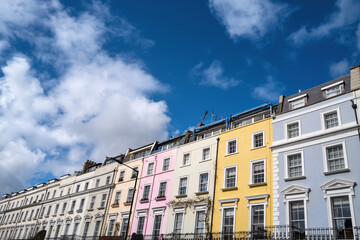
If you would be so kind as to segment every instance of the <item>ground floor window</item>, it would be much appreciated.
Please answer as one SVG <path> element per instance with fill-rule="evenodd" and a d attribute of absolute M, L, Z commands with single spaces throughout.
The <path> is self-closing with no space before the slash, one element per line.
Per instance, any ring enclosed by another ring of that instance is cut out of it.
<path fill-rule="evenodd" d="M 92 235 L 96 236 L 99 236 L 99 233 L 101 221 L 96 221 L 95 223 L 94 234 Z"/>
<path fill-rule="evenodd" d="M 348 196 L 342 196 L 338 197 L 333 197 L 331 200 L 333 220 L 333 226 L 335 230 L 335 234 L 337 239 L 352 239 L 353 237 L 353 229 L 351 215 L 350 205 Z"/>
<path fill-rule="evenodd" d="M 137 233 L 138 234 L 143 234 L 145 220 L 145 216 L 141 216 L 138 218 Z"/>
<path fill-rule="evenodd" d="M 182 230 L 182 225 L 183 221 L 184 213 L 177 213 L 175 214 L 174 227 L 173 232 L 176 234 L 180 234 Z"/>
<path fill-rule="evenodd" d="M 125 219 L 125 216 L 122 220 L 121 230 L 120 232 L 120 236 L 125 236 L 128 228 L 128 218 L 126 217 Z"/>
<path fill-rule="evenodd" d="M 228 240 L 233 238 L 234 227 L 235 217 L 234 208 L 225 208 L 223 209 L 222 226 L 222 232 L 223 238 L 224 240 Z"/>
<path fill-rule="evenodd" d="M 289 207 L 290 207 L 289 211 L 290 217 L 290 225 L 296 229 L 298 229 L 302 231 L 302 233 L 305 229 L 305 216 L 304 205 L 304 201 L 293 201 L 295 202 L 290 202 Z"/>
<path fill-rule="evenodd" d="M 111 219 L 109 222 L 107 236 L 113 236 L 114 229 L 115 223 L 115 219 Z"/>
<path fill-rule="evenodd" d="M 255 205 L 251 207 L 251 231 L 260 231 L 264 230 L 264 209 L 264 205 Z"/>
<path fill-rule="evenodd" d="M 154 237 L 154 239 L 158 239 L 158 237 L 160 234 L 161 225 L 162 219 L 162 215 L 155 215 L 154 220 L 153 230 L 152 234 Z"/>
<path fill-rule="evenodd" d="M 196 211 L 196 215 L 195 228 L 195 233 L 197 234 L 201 234 L 205 232 L 205 226 L 206 212 L 204 211 Z"/>

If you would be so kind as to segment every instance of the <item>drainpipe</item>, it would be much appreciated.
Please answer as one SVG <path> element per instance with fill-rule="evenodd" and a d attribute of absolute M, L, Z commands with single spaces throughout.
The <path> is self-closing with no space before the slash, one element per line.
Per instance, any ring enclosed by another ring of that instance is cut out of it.
<path fill-rule="evenodd" d="M 213 196 L 213 200 L 215 200 L 215 190 L 216 186 L 217 170 L 218 153 L 219 143 L 219 137 L 215 140 L 217 141 L 217 145 L 216 149 L 217 149 L 216 153 L 215 164 L 215 170 L 214 179 Z M 210 232 L 212 232 L 213 221 L 214 217 L 214 203 L 216 202 L 213 202 L 211 217 L 210 228 Z M 212 235 L 211 238 L 212 240 Z"/>
<path fill-rule="evenodd" d="M 114 185 L 110 186 L 109 191 L 107 202 L 105 206 L 104 215 L 104 219 L 102 223 L 101 230 L 100 232 L 103 232 L 104 231 L 103 226 L 104 228 L 104 223 L 106 219 L 108 208 L 109 210 L 109 203 L 112 196 L 111 193 L 112 189 L 115 187 L 115 183 L 112 184 Z M 111 182 L 114 182 L 115 179 L 115 174 L 117 169 L 116 167 L 113 171 L 113 175 L 112 179 L 113 181 Z M 105 235 L 105 234 L 106 233 L 102 234 Z"/>
<path fill-rule="evenodd" d="M 355 117 L 357 126 L 358 125 L 357 127 L 359 140 L 360 140 L 360 132 L 359 121 L 357 115 L 357 110 L 356 112 L 357 106 L 357 104 L 353 101 L 355 100 L 351 100 L 352 104 L 352 108 L 354 109 Z"/>

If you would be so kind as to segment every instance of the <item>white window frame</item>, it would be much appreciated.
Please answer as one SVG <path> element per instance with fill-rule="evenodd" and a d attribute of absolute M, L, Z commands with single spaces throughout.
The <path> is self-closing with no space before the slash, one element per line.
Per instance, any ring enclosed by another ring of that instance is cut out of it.
<path fill-rule="evenodd" d="M 263 226 L 265 230 L 266 223 L 266 219 L 267 215 L 266 217 L 267 202 L 256 202 L 254 203 L 248 203 L 249 213 L 249 221 L 248 219 L 249 223 L 248 229 L 251 233 L 252 229 L 251 228 L 253 223 L 252 220 L 252 208 L 255 206 L 263 206 L 264 210 L 264 222 Z"/>
<path fill-rule="evenodd" d="M 223 230 L 223 226 L 224 214 L 224 210 L 227 209 L 233 209 L 234 213 L 234 218 L 233 229 L 235 233 L 236 219 L 237 203 L 236 201 L 234 205 L 222 206 L 220 208 L 221 212 L 220 231 L 222 234 Z M 221 203 L 220 204 L 221 206 Z"/>
<path fill-rule="evenodd" d="M 175 232 L 175 226 L 176 218 L 176 214 L 182 214 L 183 216 L 181 226 L 180 233 L 182 233 L 184 224 L 185 214 L 185 210 L 184 208 L 180 208 L 180 209 L 175 208 L 174 211 L 173 216 L 174 214 L 173 229 L 172 227 L 174 234 Z"/>
<path fill-rule="evenodd" d="M 265 131 L 263 130 L 260 131 L 252 133 L 251 142 L 251 149 L 257 149 L 263 147 L 265 147 L 266 146 L 265 141 Z M 255 135 L 258 135 L 261 134 L 263 135 L 263 142 L 262 146 L 257 147 L 256 148 L 254 143 L 255 139 Z"/>
<path fill-rule="evenodd" d="M 128 202 L 127 199 L 128 201 L 130 190 L 132 189 L 134 192 L 134 188 L 128 188 L 126 200 L 125 202 L 127 203 L 131 203 L 131 201 Z M 133 193 L 133 197 L 136 197 L 134 195 Z M 132 200 L 133 200 L 133 199 L 132 198 Z"/>
<path fill-rule="evenodd" d="M 285 179 L 290 179 L 294 178 L 294 179 L 298 178 L 302 178 L 305 177 L 305 171 L 304 158 L 304 154 L 303 150 L 301 150 L 299 151 L 289 152 L 285 154 L 284 153 L 284 157 L 285 165 L 284 163 L 285 169 Z M 289 174 L 289 170 L 288 157 L 294 155 L 298 155 L 296 154 L 300 154 L 301 156 L 302 171 L 302 175 L 300 176 L 294 177 L 290 177 Z"/>
<path fill-rule="evenodd" d="M 230 139 L 226 141 L 226 154 L 225 156 L 236 154 L 238 153 L 238 139 L 236 138 L 232 138 L 234 139 Z M 236 147 L 235 152 L 231 153 L 229 153 L 229 143 L 234 142 L 235 140 L 235 145 Z"/>
<path fill-rule="evenodd" d="M 333 142 L 332 143 L 323 145 L 323 159 L 324 169 L 324 173 L 330 173 L 340 171 L 348 171 L 349 167 L 348 164 L 346 146 L 344 139 L 343 141 Z M 343 151 L 345 168 L 344 169 L 331 171 L 330 172 L 328 162 L 327 155 L 327 151 L 326 149 L 330 147 L 336 146 L 338 145 L 342 145 Z"/>
<path fill-rule="evenodd" d="M 154 161 L 148 162 L 147 166 L 146 175 L 146 176 L 153 175 L 154 174 L 155 166 L 155 162 Z M 153 166 L 152 172 L 150 174 L 149 171 L 149 167 L 151 163 Z"/>
<path fill-rule="evenodd" d="M 189 181 L 189 176 L 181 176 L 180 178 L 179 176 L 178 187 L 178 194 L 179 196 L 186 195 L 187 195 L 188 191 Z M 185 194 L 180 194 L 180 189 L 181 179 L 182 179 L 185 178 L 187 179 L 186 184 L 186 190 Z"/>
<path fill-rule="evenodd" d="M 144 221 L 144 225 L 142 230 L 142 234 L 144 234 L 144 232 L 146 229 L 145 230 L 146 225 L 147 211 L 138 211 L 137 216 L 136 231 L 136 233 L 138 233 L 139 223 L 139 219 L 140 217 L 144 217 L 145 218 Z"/>
<path fill-rule="evenodd" d="M 301 95 L 300 95 L 291 99 L 288 100 L 289 105 L 290 105 L 292 110 L 300 108 L 306 106 L 307 100 L 307 94 L 303 94 Z M 300 106 L 294 108 L 294 102 L 298 102 L 300 101 L 304 101 L 304 104 Z"/>
<path fill-rule="evenodd" d="M 337 108 L 329 110 L 322 112 L 321 113 L 321 122 L 322 130 L 324 131 L 340 128 L 342 124 L 341 121 L 340 110 L 338 106 Z M 335 112 L 337 113 L 338 125 L 339 126 L 328 128 L 326 128 L 325 115 L 330 114 L 328 113 L 332 113 Z"/>
<path fill-rule="evenodd" d="M 201 160 L 198 162 L 205 161 L 211 160 L 211 147 L 210 146 L 208 147 L 204 147 L 202 150 Z M 204 158 L 204 151 L 208 149 L 209 151 L 209 158 L 205 159 Z"/>
<path fill-rule="evenodd" d="M 200 172 L 198 178 L 198 186 L 197 184 L 198 188 L 197 190 L 200 194 L 200 192 L 205 192 L 209 191 L 210 176 L 210 172 L 208 171 L 203 171 L 205 172 Z M 203 174 L 207 174 L 208 176 L 207 185 L 207 189 L 204 191 L 200 191 L 201 178 L 201 174 L 202 176 Z"/>
<path fill-rule="evenodd" d="M 332 210 L 331 201 L 333 197 L 338 197 L 347 196 L 349 200 L 349 201 L 351 216 L 353 227 L 356 226 L 356 222 L 355 215 L 353 199 L 354 195 L 355 195 L 354 190 L 355 183 L 350 181 L 339 179 L 335 179 L 321 186 L 322 191 L 323 190 L 327 208 L 328 216 L 328 223 L 331 228 L 334 228 L 333 223 L 333 215 Z M 325 185 L 327 185 L 332 182 L 333 182 L 337 185 L 341 185 L 336 183 L 337 182 L 346 182 L 343 187 L 337 188 L 328 187 Z"/>
<path fill-rule="evenodd" d="M 285 138 L 288 139 L 296 139 L 300 137 L 301 137 L 302 133 L 301 135 L 302 131 L 301 133 L 301 123 L 300 119 L 294 121 L 288 122 L 284 125 L 285 127 L 284 132 L 285 134 Z M 296 137 L 294 137 L 290 138 L 289 135 L 288 130 L 288 126 L 294 124 L 294 123 L 298 123 L 299 129 L 299 135 Z"/>
<path fill-rule="evenodd" d="M 115 205 L 119 205 L 120 203 L 121 195 L 121 191 L 116 191 L 114 197 L 114 199 L 113 204 Z M 116 200 L 116 197 L 119 192 L 119 198 L 120 199 Z"/>
<path fill-rule="evenodd" d="M 123 182 L 125 178 L 125 170 L 120 170 L 119 175 L 118 182 Z M 122 177 L 122 180 L 119 179 Z M 121 176 L 122 174 L 123 172 L 123 176 Z"/>
<path fill-rule="evenodd" d="M 304 187 L 296 185 L 292 185 L 283 191 L 282 192 L 285 205 L 286 217 L 286 222 L 290 227 L 290 204 L 291 202 L 302 201 L 304 202 L 304 213 L 305 229 L 309 228 L 308 227 L 307 207 L 308 198 L 308 194 L 310 190 L 309 188 Z M 296 189 L 294 190 L 299 193 L 294 194 L 292 189 Z"/>
<path fill-rule="evenodd" d="M 343 87 L 340 85 L 344 83 L 344 81 L 341 81 L 334 83 L 330 85 L 324 87 L 320 89 L 323 91 L 325 91 L 325 97 L 326 99 L 334 97 L 341 94 L 343 91 Z M 336 94 L 332 96 L 328 96 L 328 92 L 331 88 L 335 88 L 333 87 L 339 87 L 340 89 L 340 93 Z"/>
<path fill-rule="evenodd" d="M 153 213 L 153 223 L 151 235 L 152 234 L 153 236 L 155 224 L 155 217 L 160 215 L 161 216 L 161 220 L 159 232 L 159 237 L 161 234 L 161 228 L 163 227 L 164 217 L 164 209 L 156 210 L 154 208 Z"/>
<path fill-rule="evenodd" d="M 190 152 L 186 152 L 188 153 L 184 153 L 182 158 L 182 162 L 181 166 L 187 166 L 191 165 L 191 156 Z M 184 157 L 185 155 L 189 155 L 189 163 L 188 164 L 184 164 Z"/>
<path fill-rule="evenodd" d="M 262 159 L 254 160 L 250 162 L 250 184 L 265 184 L 267 182 L 266 179 L 266 159 L 264 158 Z M 264 163 L 264 182 L 260 183 L 254 183 L 253 174 L 253 165 L 257 163 L 259 163 L 262 162 Z"/>
<path fill-rule="evenodd" d="M 170 156 L 168 157 L 163 158 L 162 167 L 162 171 L 164 172 L 165 171 L 169 171 L 170 169 L 171 161 L 171 157 Z M 165 164 L 164 166 L 165 160 L 169 159 L 169 163 L 168 168 L 167 170 L 164 170 L 164 168 Z"/>
<path fill-rule="evenodd" d="M 226 187 L 226 170 L 230 168 L 234 168 L 234 166 L 236 171 L 235 180 L 235 186 L 229 188 L 237 187 L 237 174 L 238 176 L 237 172 L 238 174 L 237 167 L 237 163 L 236 165 L 232 165 L 224 167 L 223 183 L 223 189 L 226 189 L 230 187 Z"/>
<path fill-rule="evenodd" d="M 194 210 L 194 231 L 192 232 L 196 233 L 196 217 L 198 213 L 199 212 L 203 212 L 201 211 L 205 212 L 205 219 L 204 232 L 203 234 L 207 233 L 206 232 L 206 217 L 207 211 L 206 207 L 200 206 L 202 207 L 196 207 Z"/>
<path fill-rule="evenodd" d="M 141 200 L 145 200 L 143 201 L 147 200 L 150 200 L 150 197 L 151 193 L 150 195 L 151 191 L 151 184 L 145 184 L 143 187 L 142 195 Z M 147 187 L 149 187 L 149 191 L 148 194 L 147 199 L 144 199 L 145 189 L 145 187 L 149 186 Z"/>
<path fill-rule="evenodd" d="M 167 186 L 167 181 L 160 181 L 159 183 L 159 187 L 157 196 L 165 196 L 166 198 Z M 166 183 L 165 192 L 165 194 L 164 195 L 160 195 L 160 187 L 162 183 Z"/>

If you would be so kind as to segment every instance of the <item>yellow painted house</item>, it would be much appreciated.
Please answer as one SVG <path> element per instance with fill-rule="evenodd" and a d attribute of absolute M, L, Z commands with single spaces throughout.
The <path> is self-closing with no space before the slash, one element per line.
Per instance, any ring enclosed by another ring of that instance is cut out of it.
<path fill-rule="evenodd" d="M 270 148 L 272 141 L 271 105 L 264 105 L 259 107 L 231 117 L 230 129 L 224 132 L 219 134 L 218 156 L 216 170 L 216 177 L 212 231 L 226 233 L 244 231 L 261 231 L 266 226 L 272 225 L 273 214 L 272 209 L 272 154 Z"/>

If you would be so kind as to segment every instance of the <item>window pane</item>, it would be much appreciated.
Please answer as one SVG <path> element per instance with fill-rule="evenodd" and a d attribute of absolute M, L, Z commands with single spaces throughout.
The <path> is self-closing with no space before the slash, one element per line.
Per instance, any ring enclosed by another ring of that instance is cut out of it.
<path fill-rule="evenodd" d="M 338 126 L 338 119 L 337 112 L 333 112 L 331 113 L 325 114 L 324 116 L 325 124 L 325 128 L 327 129 Z"/>
<path fill-rule="evenodd" d="M 232 168 L 227 168 L 226 170 L 225 187 L 235 187 L 236 185 L 236 168 L 234 167 Z"/>
<path fill-rule="evenodd" d="M 255 148 L 260 147 L 262 147 L 264 145 L 263 142 L 263 133 L 258 133 L 260 134 L 255 134 L 254 137 L 254 146 Z"/>
<path fill-rule="evenodd" d="M 349 202 L 349 200 L 347 196 L 342 196 L 340 197 L 336 197 L 332 198 L 333 223 L 334 226 L 337 239 L 352 239 L 353 237 L 353 232 L 351 214 Z"/>
<path fill-rule="evenodd" d="M 174 233 L 181 233 L 183 218 L 183 213 L 177 213 L 175 214 L 174 229 Z"/>
<path fill-rule="evenodd" d="M 288 156 L 288 166 L 289 172 L 288 176 L 291 177 L 295 177 L 302 176 L 302 165 L 301 154 L 296 154 L 294 155 Z"/>
<path fill-rule="evenodd" d="M 264 162 L 260 162 L 258 163 L 254 163 L 253 166 L 253 183 L 263 183 L 264 181 Z"/>
<path fill-rule="evenodd" d="M 305 230 L 305 224 L 304 205 L 304 201 L 296 201 L 290 203 L 290 225 L 301 230 Z"/>
<path fill-rule="evenodd" d="M 327 150 L 327 157 L 329 169 L 331 171 L 340 170 L 345 168 L 345 165 L 343 153 L 343 149 L 342 145 L 338 145 L 336 146 L 329 147 L 325 150 Z"/>
<path fill-rule="evenodd" d="M 200 177 L 199 182 L 200 180 L 199 188 L 199 192 L 204 192 L 208 190 L 208 173 L 203 173 L 205 174 L 201 174 Z"/>
<path fill-rule="evenodd" d="M 288 127 L 288 138 L 291 138 L 299 136 L 299 123 L 297 122 L 298 123 L 289 124 Z"/>
<path fill-rule="evenodd" d="M 206 216 L 205 211 L 197 211 L 196 214 L 195 228 L 195 232 L 196 234 L 200 234 L 205 232 L 205 222 Z"/>
<path fill-rule="evenodd" d="M 223 232 L 226 233 L 233 233 L 234 231 L 234 209 L 232 208 L 227 208 L 223 210 Z"/>
<path fill-rule="evenodd" d="M 263 230 L 264 228 L 264 206 L 262 205 L 258 205 L 260 206 L 252 206 L 252 231 Z"/>
<path fill-rule="evenodd" d="M 228 154 L 231 154 L 236 152 L 236 140 L 235 140 L 228 142 Z"/>

